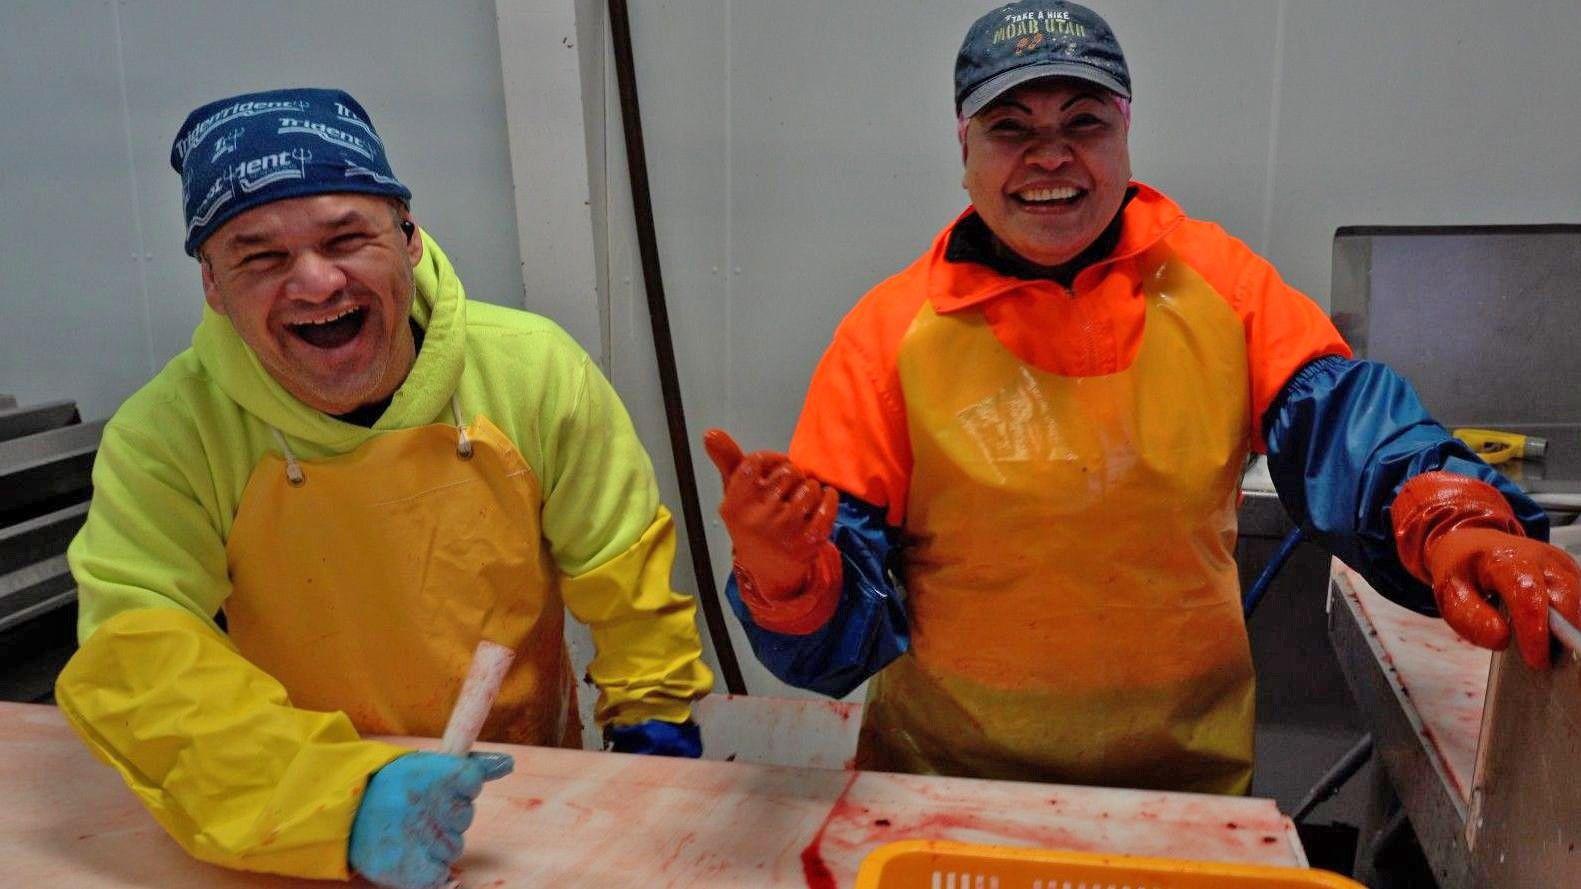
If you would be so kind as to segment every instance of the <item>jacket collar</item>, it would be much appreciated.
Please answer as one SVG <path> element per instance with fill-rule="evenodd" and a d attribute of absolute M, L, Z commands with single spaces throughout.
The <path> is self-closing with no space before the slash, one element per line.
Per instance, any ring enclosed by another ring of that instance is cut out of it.
<path fill-rule="evenodd" d="M 1027 280 L 1010 277 L 977 262 L 952 262 L 945 258 L 951 235 L 957 225 L 976 211 L 969 206 L 936 236 L 926 257 L 927 290 L 935 311 L 944 314 L 970 308 L 1023 287 L 1055 289 L 1059 286 L 1050 281 Z M 1155 246 L 1181 224 L 1185 217 L 1179 206 L 1164 194 L 1143 183 L 1132 181 L 1128 187 L 1136 189 L 1136 196 L 1125 206 L 1120 239 L 1111 255 L 1094 263 L 1076 276 L 1074 292 L 1081 294 L 1097 269 L 1134 258 Z"/>

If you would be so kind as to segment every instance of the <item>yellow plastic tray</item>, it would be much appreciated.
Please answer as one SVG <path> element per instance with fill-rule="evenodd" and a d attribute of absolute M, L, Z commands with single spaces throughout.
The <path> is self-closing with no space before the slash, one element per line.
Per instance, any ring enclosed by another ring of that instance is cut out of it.
<path fill-rule="evenodd" d="M 881 845 L 862 862 L 855 889 L 1253 889 L 1365 889 L 1360 884 L 1327 871 L 1005 847 L 930 840 L 908 840 Z"/>

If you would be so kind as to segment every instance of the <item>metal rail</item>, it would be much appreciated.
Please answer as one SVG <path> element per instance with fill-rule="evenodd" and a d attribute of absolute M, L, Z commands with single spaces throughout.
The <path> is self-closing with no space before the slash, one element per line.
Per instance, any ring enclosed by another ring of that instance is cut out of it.
<path fill-rule="evenodd" d="M 1581 657 L 1581 631 L 1571 624 L 1555 609 L 1550 606 L 1549 610 L 1551 635 L 1570 651 L 1574 656 Z"/>

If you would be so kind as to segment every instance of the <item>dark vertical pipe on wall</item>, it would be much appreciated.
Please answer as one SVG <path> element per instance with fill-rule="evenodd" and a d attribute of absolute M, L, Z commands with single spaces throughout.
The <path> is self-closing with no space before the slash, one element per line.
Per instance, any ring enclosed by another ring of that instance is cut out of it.
<path fill-rule="evenodd" d="M 697 587 L 712 642 L 728 691 L 734 695 L 746 692 L 714 579 L 689 443 L 657 247 L 626 0 L 608 0 L 622 120 L 642 270 L 672 450 Z"/>

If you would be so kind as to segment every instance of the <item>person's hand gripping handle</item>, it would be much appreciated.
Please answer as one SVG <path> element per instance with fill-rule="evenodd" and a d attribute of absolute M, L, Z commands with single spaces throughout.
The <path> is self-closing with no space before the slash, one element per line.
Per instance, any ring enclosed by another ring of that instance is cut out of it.
<path fill-rule="evenodd" d="M 1509 644 L 1512 631 L 1523 660 L 1537 670 L 1550 664 L 1550 608 L 1575 626 L 1581 620 L 1581 568 L 1566 552 L 1546 543 L 1528 538 L 1507 501 L 1491 485 L 1476 479 L 1439 471 L 1414 476 L 1402 486 L 1391 507 L 1397 551 L 1405 568 L 1430 586 L 1444 620 L 1463 638 L 1478 646 L 1501 651 Z M 1508 612 L 1508 618 L 1496 607 L 1500 603 Z"/>
<path fill-rule="evenodd" d="M 460 884 L 450 879 L 450 868 L 464 849 L 463 835 L 474 819 L 474 803 L 486 782 L 505 776 L 513 770 L 513 757 L 500 753 L 469 753 L 514 658 L 512 649 L 485 639 L 478 644 L 466 679 L 453 708 L 438 753 L 414 752 L 397 758 L 371 776 L 354 819 L 348 849 L 349 866 L 373 884 L 390 889 L 433 889 Z"/>

